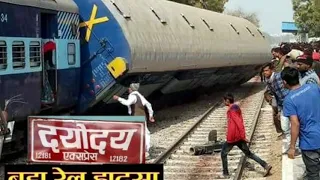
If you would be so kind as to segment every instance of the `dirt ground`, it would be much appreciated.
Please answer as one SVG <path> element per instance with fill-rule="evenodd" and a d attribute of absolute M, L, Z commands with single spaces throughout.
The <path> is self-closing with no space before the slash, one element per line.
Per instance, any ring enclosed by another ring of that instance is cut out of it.
<path fill-rule="evenodd" d="M 269 160 L 271 162 L 269 162 L 272 166 L 273 167 L 271 171 L 272 174 L 267 177 L 266 179 L 269 180 L 281 180 L 282 178 L 282 139 L 277 137 L 279 135 L 276 133 L 275 132 L 272 136 L 272 140 L 274 143 L 272 144 L 271 151 L 273 156 L 272 156 L 273 158 Z"/>

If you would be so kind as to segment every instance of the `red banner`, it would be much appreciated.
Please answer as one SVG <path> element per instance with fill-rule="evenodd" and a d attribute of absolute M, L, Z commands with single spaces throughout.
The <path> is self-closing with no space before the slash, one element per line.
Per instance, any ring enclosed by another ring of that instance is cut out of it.
<path fill-rule="evenodd" d="M 49 163 L 74 163 L 72 164 L 85 163 L 99 164 L 108 163 L 123 164 L 140 163 L 144 163 L 145 159 L 145 150 L 144 139 L 145 127 L 143 122 L 127 122 L 97 121 L 75 120 L 41 119 L 36 118 L 34 119 L 29 119 L 29 161 L 34 162 Z"/>

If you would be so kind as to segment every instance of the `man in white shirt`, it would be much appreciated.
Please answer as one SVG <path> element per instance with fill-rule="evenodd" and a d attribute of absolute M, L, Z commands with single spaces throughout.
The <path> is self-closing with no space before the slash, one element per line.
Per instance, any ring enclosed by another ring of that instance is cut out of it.
<path fill-rule="evenodd" d="M 139 87 L 139 83 L 132 83 L 128 89 L 129 95 L 127 100 L 118 96 L 113 96 L 113 99 L 118 101 L 122 104 L 128 107 L 128 114 L 132 116 L 144 116 L 151 122 L 155 122 L 153 115 L 153 111 L 152 106 L 149 101 L 146 100 L 145 97 L 138 92 Z M 148 153 L 151 146 L 150 143 L 150 132 L 147 127 L 147 123 L 145 121 L 145 129 L 146 137 L 145 135 L 147 157 L 148 156 L 150 155 Z"/>

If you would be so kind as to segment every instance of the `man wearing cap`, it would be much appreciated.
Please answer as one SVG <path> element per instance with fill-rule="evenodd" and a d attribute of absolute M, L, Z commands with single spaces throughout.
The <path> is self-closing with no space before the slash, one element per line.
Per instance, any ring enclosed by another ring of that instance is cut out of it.
<path fill-rule="evenodd" d="M 302 53 L 302 54 L 304 53 L 300 51 L 295 49 L 292 50 L 289 45 L 290 44 L 281 44 L 280 47 L 277 47 L 273 49 L 274 53 L 273 54 L 277 59 L 276 58 L 273 62 L 275 68 L 275 72 L 281 72 L 284 67 L 291 66 L 292 64 L 292 58 L 295 59 L 297 58 L 295 57 Z"/>
<path fill-rule="evenodd" d="M 297 60 L 297 57 L 302 55 L 305 54 L 301 51 L 297 49 L 292 49 L 286 56 L 290 58 L 290 59 L 294 61 L 296 58 Z"/>
<path fill-rule="evenodd" d="M 312 57 L 304 55 L 300 56 L 298 56 L 296 61 L 297 67 L 300 73 L 300 77 L 299 82 L 300 80 L 300 85 L 307 84 L 320 84 L 319 78 L 315 71 L 314 71 L 312 67 L 313 65 L 313 61 Z"/>
<path fill-rule="evenodd" d="M 128 114 L 132 115 L 133 116 L 145 116 L 151 122 L 155 122 L 153 115 L 153 111 L 152 106 L 145 98 L 145 97 L 138 92 L 139 87 L 139 83 L 131 83 L 128 89 L 129 95 L 127 100 L 118 96 L 113 96 L 113 99 L 118 101 L 122 104 L 128 107 Z M 145 123 L 145 130 L 146 134 L 145 138 L 146 144 L 146 148 L 147 156 L 149 156 L 148 151 L 149 153 L 150 145 L 150 132 L 147 127 L 147 123 Z"/>

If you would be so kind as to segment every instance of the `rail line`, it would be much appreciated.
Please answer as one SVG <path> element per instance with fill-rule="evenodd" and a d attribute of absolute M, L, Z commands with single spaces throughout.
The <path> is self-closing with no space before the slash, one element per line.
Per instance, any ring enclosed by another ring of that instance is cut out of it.
<path fill-rule="evenodd" d="M 251 150 L 256 153 L 264 160 L 268 163 L 273 160 L 279 161 L 279 158 L 277 156 L 280 154 L 276 151 L 281 151 L 281 147 L 276 147 L 273 141 L 274 140 L 273 136 L 276 137 L 278 133 L 276 131 L 274 127 L 273 122 L 270 118 L 272 115 L 272 108 L 265 102 L 264 102 L 260 111 L 260 115 L 257 120 L 256 130 L 252 136 L 250 147 Z M 262 174 L 264 173 L 264 169 L 257 163 L 250 159 L 244 160 L 247 159 L 243 156 L 239 165 L 238 172 L 237 177 L 236 175 L 236 180 L 254 180 L 252 179 L 259 180 L 263 180 L 268 178 L 266 177 L 262 178 Z M 273 179 L 281 179 L 281 177 L 276 178 L 273 174 Z M 271 165 L 275 165 L 272 162 Z M 281 155 L 280 158 L 281 161 Z"/>
<path fill-rule="evenodd" d="M 210 155 L 194 156 L 189 154 L 190 146 L 201 145 L 207 142 L 209 132 L 215 128 L 218 132 L 218 139 L 225 139 L 226 118 L 226 109 L 221 102 L 215 104 L 202 115 L 198 118 L 194 118 L 190 121 L 178 129 L 186 132 L 180 133 L 180 137 L 175 139 L 173 143 L 167 143 L 171 146 L 161 153 L 153 160 L 148 163 L 164 163 L 164 179 L 169 180 L 173 179 L 175 180 L 200 179 L 204 180 L 209 179 L 224 179 L 221 175 L 222 173 L 220 153 Z M 255 133 L 256 126 L 260 127 L 260 131 L 265 125 L 269 125 L 272 121 L 261 123 L 258 121 L 260 114 L 261 107 L 263 106 L 263 96 L 264 88 L 261 84 L 253 83 L 253 84 L 237 88 L 233 90 L 236 100 L 241 99 L 240 104 L 245 122 L 247 136 L 251 143 L 256 149 L 252 149 L 254 150 L 258 149 L 265 153 L 269 150 L 260 146 L 255 141 L 266 137 L 270 131 L 267 130 L 263 131 L 264 137 L 261 137 L 261 133 Z M 233 179 L 251 179 L 251 177 L 256 177 L 252 179 L 260 179 L 262 176 L 245 168 L 246 161 L 241 152 L 237 147 L 235 147 L 229 154 L 228 160 L 229 164 L 229 171 Z M 16 162 L 21 160 L 12 160 Z M 0 176 L 4 176 L 0 172 Z M 172 137 L 173 140 L 176 137 Z"/>
<path fill-rule="evenodd" d="M 183 113 L 183 115 L 179 115 L 182 117 L 176 117 L 175 119 L 171 119 L 170 127 L 165 123 L 160 123 L 159 126 L 163 127 L 159 132 L 159 130 L 155 133 L 151 135 L 153 147 L 150 149 L 151 159 L 147 160 L 147 163 L 155 162 L 157 158 L 163 154 L 166 150 L 171 149 L 170 145 L 177 144 L 177 140 L 182 138 L 186 133 L 190 131 L 190 128 L 194 127 L 200 119 L 204 119 L 199 117 L 208 113 L 208 109 L 212 109 L 215 105 L 217 107 L 221 102 L 221 97 L 224 95 L 225 91 L 219 91 L 214 93 L 214 97 L 210 95 L 210 101 L 207 100 L 202 103 L 206 103 L 211 102 L 208 104 L 200 104 L 196 103 L 192 105 L 183 106 L 183 109 L 179 109 L 178 111 Z M 246 92 L 253 88 L 248 82 L 239 87 L 230 88 L 231 92 Z M 236 99 L 241 99 L 244 97 L 244 93 L 238 93 L 239 97 Z M 251 79 L 255 82 L 257 78 Z M 218 104 L 213 102 L 219 102 Z M 166 112 L 170 114 L 170 111 Z"/>
<path fill-rule="evenodd" d="M 175 179 L 173 180 L 192 179 L 200 179 L 204 180 L 209 179 L 223 179 L 222 174 L 222 168 L 220 154 L 195 156 L 191 155 L 189 151 L 191 146 L 202 145 L 207 142 L 209 132 L 215 129 L 218 133 L 218 138 L 224 139 L 225 135 L 226 121 L 226 109 L 222 103 L 216 103 L 209 109 L 198 119 L 192 123 L 190 127 L 181 129 L 187 129 L 180 137 L 175 140 L 175 142 L 155 159 L 150 163 L 164 163 L 164 179 L 168 180 Z M 241 88 L 234 91 L 236 100 L 241 98 L 240 104 L 245 122 L 246 130 L 248 139 L 252 140 L 257 123 L 258 118 L 260 114 L 260 110 L 263 104 L 263 99 L 264 87 L 260 84 L 253 84 L 249 91 L 246 88 L 244 92 Z M 233 178 L 239 179 L 242 175 L 244 165 L 239 165 L 245 163 L 245 159 L 241 156 L 242 152 L 236 147 L 234 147 L 233 151 L 231 151 L 228 158 L 229 162 L 229 171 Z M 244 96 L 248 96 L 247 97 L 243 99 Z M 237 171 L 238 168 L 242 169 Z"/>

